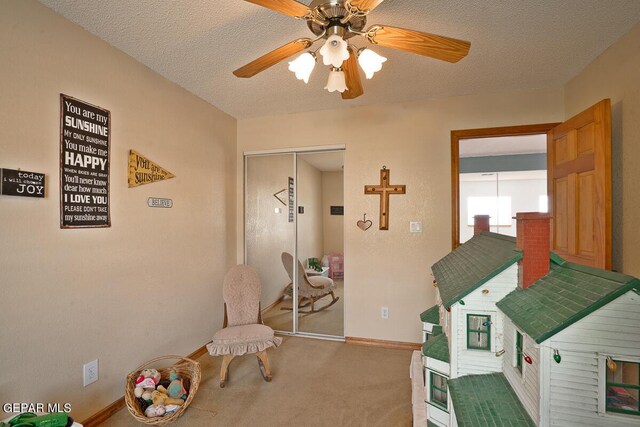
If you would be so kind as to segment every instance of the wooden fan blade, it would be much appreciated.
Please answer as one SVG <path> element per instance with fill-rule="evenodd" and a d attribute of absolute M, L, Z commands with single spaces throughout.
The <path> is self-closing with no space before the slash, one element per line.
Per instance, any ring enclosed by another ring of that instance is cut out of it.
<path fill-rule="evenodd" d="M 293 17 L 302 17 L 306 15 L 310 12 L 310 10 L 307 5 L 305 5 L 295 0 L 245 0 L 245 1 L 262 6 L 281 13 Z"/>
<path fill-rule="evenodd" d="M 311 46 L 312 43 L 310 39 L 306 38 L 302 38 L 291 42 L 270 52 L 267 54 L 257 59 L 234 71 L 232 73 L 238 77 L 245 78 L 252 77 L 268 68 L 293 55 Z"/>
<path fill-rule="evenodd" d="M 345 74 L 347 89 L 341 95 L 343 99 L 353 99 L 363 95 L 363 90 L 359 73 L 358 72 L 357 55 L 355 49 L 350 48 L 350 57 L 343 63 L 342 67 Z"/>
<path fill-rule="evenodd" d="M 374 26 L 372 31 L 366 36 L 369 42 L 383 46 L 418 54 L 453 63 L 457 62 L 463 58 L 468 54 L 470 47 L 470 42 L 442 36 L 425 33 L 417 31 L 387 26 Z"/>
<path fill-rule="evenodd" d="M 365 11 L 366 10 L 371 11 L 374 9 L 384 1 L 382 0 L 351 0 L 351 4 L 356 7 L 361 11 Z"/>

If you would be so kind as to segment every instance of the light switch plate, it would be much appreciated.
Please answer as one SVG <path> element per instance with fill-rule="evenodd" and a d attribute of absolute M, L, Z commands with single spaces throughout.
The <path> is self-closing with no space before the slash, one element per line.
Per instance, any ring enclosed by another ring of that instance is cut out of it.
<path fill-rule="evenodd" d="M 413 233 L 421 233 L 422 231 L 422 223 L 420 222 L 419 222 L 414 221 L 410 222 L 410 232 Z"/>

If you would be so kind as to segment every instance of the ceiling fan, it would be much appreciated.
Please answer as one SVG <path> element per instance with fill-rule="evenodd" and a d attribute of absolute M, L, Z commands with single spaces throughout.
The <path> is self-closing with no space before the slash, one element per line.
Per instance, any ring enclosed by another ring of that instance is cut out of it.
<path fill-rule="evenodd" d="M 330 65 L 331 69 L 326 89 L 331 92 L 340 91 L 343 99 L 352 99 L 364 94 L 357 67 L 358 63 L 368 78 L 381 69 L 383 63 L 387 59 L 368 49 L 357 49 L 346 41 L 351 37 L 362 36 L 371 44 L 397 49 L 453 63 L 457 62 L 469 54 L 470 42 L 437 35 L 385 25 L 373 25 L 364 30 L 368 14 L 381 4 L 384 0 L 313 0 L 309 6 L 295 0 L 245 0 L 306 22 L 315 38 L 300 38 L 276 49 L 234 71 L 235 76 L 245 78 L 252 77 L 283 60 L 311 47 L 314 43 L 322 39 L 326 39 L 324 45 L 319 49 L 324 65 Z M 289 69 L 295 73 L 297 78 L 307 83 L 310 75 L 317 61 L 317 51 L 304 53 L 295 60 L 289 63 Z"/>

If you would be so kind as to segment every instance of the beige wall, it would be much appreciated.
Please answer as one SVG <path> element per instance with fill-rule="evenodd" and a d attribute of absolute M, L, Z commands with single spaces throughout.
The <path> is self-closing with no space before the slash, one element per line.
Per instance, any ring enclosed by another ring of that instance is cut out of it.
<path fill-rule="evenodd" d="M 388 105 L 380 105 L 242 120 L 238 121 L 238 144 L 237 163 L 241 165 L 243 151 L 325 145 L 330 130 L 332 144 L 345 144 L 344 188 L 345 210 L 345 334 L 349 336 L 415 342 L 421 341 L 419 313 L 434 303 L 434 291 L 431 285 L 430 266 L 450 250 L 450 130 L 560 121 L 564 116 L 562 89 L 470 96 Z M 390 228 L 387 232 L 378 230 L 379 197 L 363 195 L 364 184 L 378 183 L 380 169 L 384 164 L 391 170 L 391 183 L 407 184 L 407 195 L 391 195 Z M 355 226 L 364 213 L 373 220 L 374 226 L 365 233 Z M 409 234 L 409 221 L 422 221 L 424 232 L 420 234 Z M 381 306 L 389 306 L 389 320 L 380 319 Z M 238 260 L 242 260 L 242 237 L 238 239 Z M 243 194 L 242 179 L 238 181 L 238 194 Z M 238 219 L 238 230 L 242 230 L 242 220 Z M 242 210 L 242 200 L 238 199 L 238 209 Z"/>
<path fill-rule="evenodd" d="M 599 101 L 610 97 L 612 106 L 612 171 L 613 189 L 612 193 L 613 205 L 613 264 L 614 268 L 625 273 L 640 276 L 640 201 L 640 186 L 636 184 L 640 179 L 640 25 L 639 23 L 580 73 L 565 85 L 565 117 L 569 118 Z"/>
<path fill-rule="evenodd" d="M 344 249 L 343 239 L 344 237 L 344 216 L 330 214 L 330 206 L 343 206 L 344 202 L 344 190 L 343 171 L 337 172 L 322 172 L 322 205 L 324 244 L 323 255 L 334 253 L 343 253 Z"/>
<path fill-rule="evenodd" d="M 80 421 L 123 395 L 125 375 L 141 363 L 161 354 L 188 354 L 206 343 L 222 323 L 221 281 L 228 265 L 235 262 L 235 214 L 235 120 L 34 1 L 0 1 L 0 167 L 16 168 L 45 173 L 47 182 L 46 199 L 34 199 L 0 196 L 0 402 L 71 402 L 73 417 Z M 59 226 L 59 172 L 60 92 L 111 110 L 111 229 L 61 230 Z M 127 155 L 132 147 L 175 174 L 174 180 L 127 189 Z M 99 381 L 83 389 L 82 364 L 99 358 Z M 148 196 L 172 198 L 173 209 L 151 209 L 145 205 Z"/>

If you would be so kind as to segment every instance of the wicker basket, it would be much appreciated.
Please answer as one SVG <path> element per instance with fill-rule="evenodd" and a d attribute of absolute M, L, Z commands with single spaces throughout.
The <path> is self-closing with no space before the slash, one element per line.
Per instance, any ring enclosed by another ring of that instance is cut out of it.
<path fill-rule="evenodd" d="M 133 417 L 139 422 L 150 425 L 166 425 L 174 421 L 182 415 L 193 399 L 198 389 L 201 377 L 201 371 L 200 364 L 196 361 L 180 356 L 169 355 L 156 358 L 145 363 L 127 375 L 125 389 L 125 399 L 127 408 Z M 188 390 L 188 396 L 183 406 L 174 413 L 160 417 L 150 418 L 146 417 L 137 399 L 134 394 L 135 384 L 137 378 L 142 370 L 148 368 L 153 368 L 157 369 L 163 379 L 168 378 L 170 370 L 174 370 L 185 381 L 185 386 Z M 158 363 L 169 360 L 175 361 L 174 365 L 164 368 L 157 368 Z"/>

